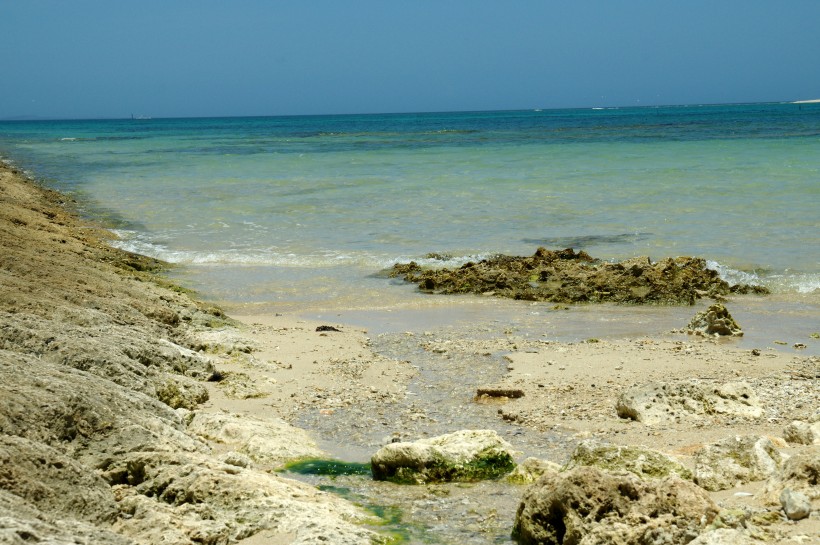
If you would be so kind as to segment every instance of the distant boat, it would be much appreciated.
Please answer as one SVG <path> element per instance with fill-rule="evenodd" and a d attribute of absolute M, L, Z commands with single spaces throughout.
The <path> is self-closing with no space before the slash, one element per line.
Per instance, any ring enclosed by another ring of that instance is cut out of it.
<path fill-rule="evenodd" d="M 143 115 L 139 115 L 135 116 L 132 112 L 131 117 L 131 119 L 134 120 L 148 120 L 152 119 L 152 117 Z"/>

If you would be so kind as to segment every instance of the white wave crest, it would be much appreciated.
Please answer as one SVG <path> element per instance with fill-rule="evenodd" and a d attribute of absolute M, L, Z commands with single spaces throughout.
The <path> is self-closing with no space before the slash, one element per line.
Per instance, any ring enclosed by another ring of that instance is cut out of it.
<path fill-rule="evenodd" d="M 731 285 L 738 284 L 752 284 L 759 285 L 763 283 L 760 277 L 757 273 L 751 273 L 733 269 L 715 261 L 707 260 L 707 267 L 717 272 L 722 279 Z"/>
<path fill-rule="evenodd" d="M 714 261 L 707 261 L 707 267 L 718 272 L 721 278 L 731 285 L 742 284 L 763 285 L 776 292 L 794 292 L 806 294 L 820 290 L 820 273 L 774 273 L 761 276 L 755 272 L 748 272 L 737 270 Z"/>

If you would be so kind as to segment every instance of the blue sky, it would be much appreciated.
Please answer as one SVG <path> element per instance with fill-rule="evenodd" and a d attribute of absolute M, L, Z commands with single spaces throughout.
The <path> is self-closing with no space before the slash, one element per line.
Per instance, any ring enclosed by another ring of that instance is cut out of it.
<path fill-rule="evenodd" d="M 700 0 L 527 0 L 513 1 L 451 0 L 381 1 L 195 0 L 0 0 L 0 68 L 0 118 L 27 116 L 70 118 L 124 117 L 135 114 L 165 117 L 473 110 L 781 101 L 819 98 L 820 1 Z"/>

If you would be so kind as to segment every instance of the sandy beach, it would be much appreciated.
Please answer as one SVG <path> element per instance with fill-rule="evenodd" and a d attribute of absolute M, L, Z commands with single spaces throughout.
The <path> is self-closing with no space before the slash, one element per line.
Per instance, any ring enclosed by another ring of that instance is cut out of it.
<path fill-rule="evenodd" d="M 670 455 L 695 472 L 698 451 L 733 436 L 766 437 L 783 456 L 819 460 L 820 445 L 788 441 L 784 430 L 793 422 L 818 423 L 820 392 L 817 323 L 787 339 L 780 330 L 749 332 L 753 339 L 768 339 L 755 345 L 676 331 L 652 338 L 640 335 L 561 342 L 491 317 L 453 328 L 450 318 L 409 320 L 407 330 L 370 331 L 340 311 L 320 317 L 239 307 L 221 310 L 163 279 L 162 263 L 109 247 L 112 234 L 74 215 L 75 203 L 59 193 L 42 189 L 11 168 L 0 166 L 0 316 L 1 395 L 0 541 L 74 543 L 172 543 L 358 543 L 421 539 L 395 529 L 422 525 L 437 542 L 490 543 L 509 536 L 525 486 L 505 482 L 403 486 L 351 475 L 332 479 L 275 472 L 289 462 L 307 458 L 335 458 L 364 463 L 381 447 L 396 441 L 408 442 L 465 429 L 494 429 L 518 451 L 518 463 L 529 457 L 565 465 L 581 441 L 648 448 Z M 745 543 L 820 543 L 820 494 L 813 495 L 811 516 L 789 521 L 771 492 L 773 475 L 708 493 L 722 510 L 745 513 L 735 526 L 724 525 Z M 690 402 L 670 406 L 665 419 L 626 415 L 624 394 L 643 395 L 661 385 Z M 401 512 L 401 522 L 386 529 L 364 505 L 386 505 Z M 325 491 L 330 484 L 356 491 L 356 501 Z M 683 307 L 671 321 L 684 328 L 677 316 L 696 313 Z M 701 393 L 709 408 L 692 408 Z M 731 401 L 749 410 L 720 409 Z"/>

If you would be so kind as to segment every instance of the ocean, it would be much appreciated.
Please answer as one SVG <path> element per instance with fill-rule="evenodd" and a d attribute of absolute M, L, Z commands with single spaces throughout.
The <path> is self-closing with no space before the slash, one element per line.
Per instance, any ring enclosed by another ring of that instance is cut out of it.
<path fill-rule="evenodd" d="M 654 260 L 681 255 L 702 256 L 728 280 L 761 283 L 793 301 L 804 294 L 816 305 L 820 284 L 820 104 L 763 104 L 517 111 L 187 119 L 144 119 L 0 122 L 0 155 L 50 186 L 77 196 L 88 216 L 102 220 L 119 234 L 118 246 L 181 265 L 171 274 L 209 299 L 229 305 L 260 305 L 268 310 L 377 309 L 427 297 L 378 273 L 394 263 L 410 261 L 454 265 L 497 253 L 529 255 L 541 245 L 552 249 L 571 247 L 611 261 L 647 254 Z M 436 252 L 444 261 L 424 256 Z"/>

